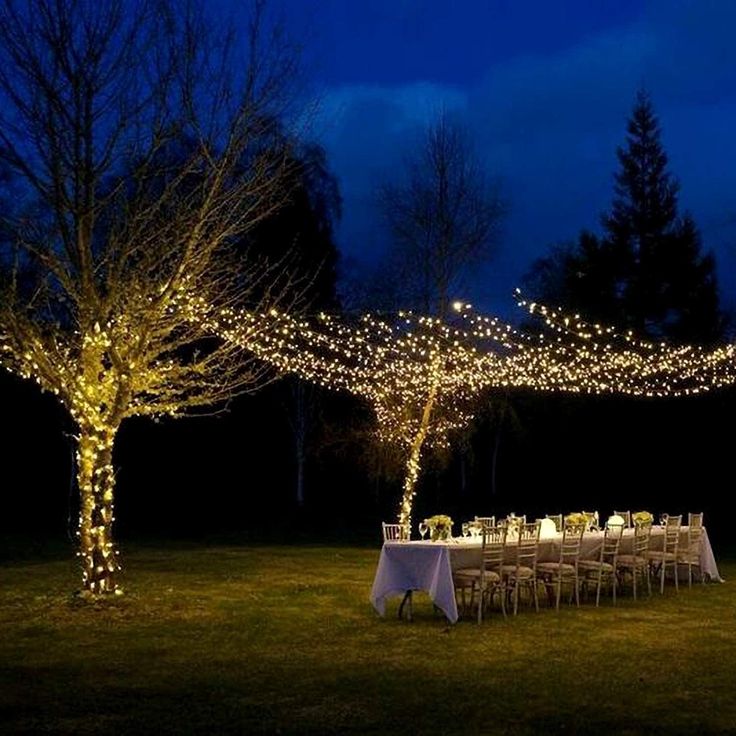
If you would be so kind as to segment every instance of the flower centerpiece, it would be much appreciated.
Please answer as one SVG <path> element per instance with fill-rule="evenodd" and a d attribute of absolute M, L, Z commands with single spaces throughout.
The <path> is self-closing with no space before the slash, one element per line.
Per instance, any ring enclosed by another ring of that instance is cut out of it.
<path fill-rule="evenodd" d="M 636 525 L 649 524 L 653 523 L 653 515 L 648 511 L 640 511 L 632 513 L 632 522 L 636 527 Z"/>
<path fill-rule="evenodd" d="M 437 541 L 449 539 L 451 537 L 453 520 L 448 516 L 446 515 L 435 515 L 424 520 L 430 531 L 430 536 L 432 541 Z"/>
<path fill-rule="evenodd" d="M 590 520 L 587 514 L 580 512 L 575 512 L 565 516 L 564 521 L 565 526 L 583 526 L 587 529 L 589 528 Z"/>

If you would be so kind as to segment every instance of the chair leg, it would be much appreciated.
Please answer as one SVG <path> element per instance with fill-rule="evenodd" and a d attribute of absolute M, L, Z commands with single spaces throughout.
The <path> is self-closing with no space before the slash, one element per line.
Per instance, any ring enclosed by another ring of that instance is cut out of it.
<path fill-rule="evenodd" d="M 614 570 L 612 574 L 612 597 L 613 605 L 616 606 L 617 586 L 618 582 L 617 577 Z"/>
<path fill-rule="evenodd" d="M 407 621 L 411 622 L 413 617 L 412 604 L 413 590 L 407 590 L 401 603 L 399 607 L 398 614 L 398 618 L 401 619 L 403 618 L 404 607 L 407 606 Z"/>
<path fill-rule="evenodd" d="M 664 592 L 665 576 L 666 568 L 666 564 L 664 559 L 660 567 L 660 592 L 663 596 Z"/>

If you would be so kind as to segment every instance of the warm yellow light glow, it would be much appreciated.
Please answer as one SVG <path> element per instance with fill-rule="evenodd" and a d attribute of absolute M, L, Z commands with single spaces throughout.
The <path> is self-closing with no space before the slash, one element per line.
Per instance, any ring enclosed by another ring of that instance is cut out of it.
<path fill-rule="evenodd" d="M 518 305 L 544 320 L 549 332 L 530 336 L 495 318 L 468 314 L 470 306 L 458 301 L 452 306 L 462 312 L 457 325 L 403 311 L 391 317 L 367 314 L 350 323 L 324 314 L 308 319 L 297 319 L 273 310 L 267 316 L 223 309 L 211 328 L 230 341 L 234 341 L 285 373 L 294 373 L 308 381 L 363 397 L 374 409 L 381 439 L 405 447 L 407 461 L 398 522 L 409 524 L 424 443 L 446 445 L 449 432 L 467 425 L 473 415 L 473 400 L 485 389 L 527 388 L 539 391 L 601 394 L 608 393 L 656 397 L 698 394 L 734 382 L 734 345 L 708 350 L 695 346 L 675 347 L 636 339 L 631 333 L 617 333 L 613 328 L 583 321 L 578 314 L 573 316 L 519 298 Z M 185 306 L 195 314 L 200 310 L 192 303 Z"/>

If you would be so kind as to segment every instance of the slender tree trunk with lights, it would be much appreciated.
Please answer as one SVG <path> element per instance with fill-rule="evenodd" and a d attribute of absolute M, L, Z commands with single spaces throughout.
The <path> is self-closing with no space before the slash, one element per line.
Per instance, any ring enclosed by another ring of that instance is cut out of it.
<path fill-rule="evenodd" d="M 406 465 L 406 471 L 403 486 L 403 491 L 398 520 L 401 525 L 410 530 L 411 526 L 411 517 L 416 485 L 420 471 L 422 450 L 430 428 L 432 413 L 436 399 L 438 387 L 438 380 L 431 385 L 428 397 L 423 409 L 419 428 L 411 446 Z"/>

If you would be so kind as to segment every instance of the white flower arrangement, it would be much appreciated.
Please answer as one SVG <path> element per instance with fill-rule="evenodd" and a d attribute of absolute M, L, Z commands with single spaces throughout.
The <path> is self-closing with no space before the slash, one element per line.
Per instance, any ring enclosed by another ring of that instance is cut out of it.
<path fill-rule="evenodd" d="M 453 521 L 448 515 L 435 515 L 424 520 L 430 531 L 430 537 L 432 541 L 437 541 L 451 538 Z"/>

